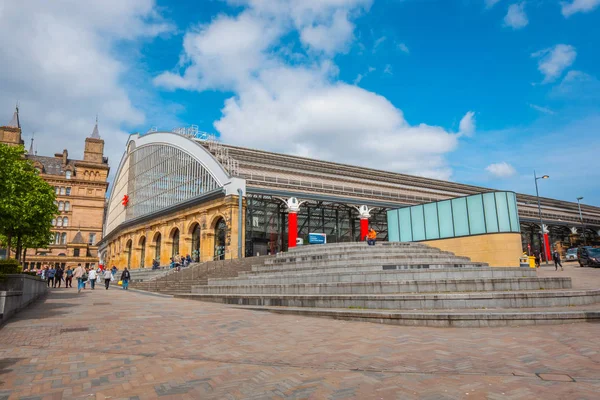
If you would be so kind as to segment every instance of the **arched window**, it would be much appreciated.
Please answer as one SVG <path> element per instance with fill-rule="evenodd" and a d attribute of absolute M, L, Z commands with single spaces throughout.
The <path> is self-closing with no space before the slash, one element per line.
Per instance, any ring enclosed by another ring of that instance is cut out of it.
<path fill-rule="evenodd" d="M 158 232 L 155 236 L 155 253 L 154 257 L 160 264 L 161 246 L 161 234 L 159 233 Z"/>
<path fill-rule="evenodd" d="M 66 195 L 69 196 L 70 196 L 71 192 L 71 187 L 67 187 L 66 190 Z"/>
<path fill-rule="evenodd" d="M 55 194 L 58 195 L 60 194 L 60 187 L 55 187 Z"/>
<path fill-rule="evenodd" d="M 63 187 L 60 188 L 60 193 L 61 195 L 65 195 L 65 188 Z"/>
<path fill-rule="evenodd" d="M 95 180 L 98 180 L 99 178 L 99 172 L 96 172 L 95 175 Z"/>
<path fill-rule="evenodd" d="M 66 179 L 71 179 L 71 175 L 72 175 L 71 171 L 67 170 L 69 171 L 66 171 L 65 176 Z"/>
<path fill-rule="evenodd" d="M 59 232 L 55 232 L 54 235 L 54 244 L 60 244 L 60 234 Z"/>
<path fill-rule="evenodd" d="M 85 180 L 89 180 L 89 173 L 90 172 L 86 171 L 84 173 L 84 178 Z"/>
<path fill-rule="evenodd" d="M 140 263 L 139 267 L 142 268 L 145 266 L 145 256 L 146 238 L 142 236 L 139 242 L 141 250 L 140 253 Z"/>
<path fill-rule="evenodd" d="M 132 242 L 133 241 L 129 240 L 126 245 L 127 259 L 127 268 L 129 269 L 131 268 L 131 264 L 132 246 Z"/>
<path fill-rule="evenodd" d="M 192 253 L 191 256 L 194 262 L 199 262 L 200 256 L 200 226 L 197 222 L 193 227 L 192 232 L 192 238 L 191 249 Z"/>
<path fill-rule="evenodd" d="M 64 202 L 62 201 L 60 201 L 58 205 L 58 209 L 59 211 L 63 211 L 64 209 Z"/>
<path fill-rule="evenodd" d="M 172 242 L 172 247 L 171 256 L 174 257 L 179 254 L 179 240 L 180 236 L 179 231 L 180 230 L 176 229 L 172 232 L 171 236 Z"/>
<path fill-rule="evenodd" d="M 220 260 L 225 259 L 226 241 L 226 235 L 227 227 L 224 219 L 220 217 L 215 226 L 214 232 L 215 238 L 215 242 L 214 246 L 215 246 L 214 258 Z"/>
<path fill-rule="evenodd" d="M 70 211 L 70 202 L 68 201 L 65 202 L 64 211 Z"/>
<path fill-rule="evenodd" d="M 61 236 L 61 244 L 66 244 L 67 238 L 67 233 L 63 232 Z"/>
<path fill-rule="evenodd" d="M 62 227 L 63 221 L 61 217 L 60 217 L 58 218 L 57 219 L 57 225 L 58 227 Z"/>
<path fill-rule="evenodd" d="M 56 220 L 54 217 L 52 220 L 52 226 L 56 226 Z"/>
<path fill-rule="evenodd" d="M 63 227 L 68 227 L 68 217 L 64 217 L 63 220 Z"/>

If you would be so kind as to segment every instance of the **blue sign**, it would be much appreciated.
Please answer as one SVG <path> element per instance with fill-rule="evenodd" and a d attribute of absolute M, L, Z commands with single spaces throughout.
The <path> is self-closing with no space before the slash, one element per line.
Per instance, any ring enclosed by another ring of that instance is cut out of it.
<path fill-rule="evenodd" d="M 327 243 L 326 238 L 326 234 L 322 233 L 309 233 L 308 240 L 309 244 L 325 244 Z"/>

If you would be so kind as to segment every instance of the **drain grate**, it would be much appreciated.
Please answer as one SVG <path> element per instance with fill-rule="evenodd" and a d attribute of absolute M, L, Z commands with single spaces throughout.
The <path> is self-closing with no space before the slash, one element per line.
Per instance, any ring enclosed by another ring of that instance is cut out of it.
<path fill-rule="evenodd" d="M 81 332 L 85 332 L 89 331 L 89 328 L 83 327 L 79 328 L 69 328 L 61 329 L 60 332 L 61 333 Z"/>

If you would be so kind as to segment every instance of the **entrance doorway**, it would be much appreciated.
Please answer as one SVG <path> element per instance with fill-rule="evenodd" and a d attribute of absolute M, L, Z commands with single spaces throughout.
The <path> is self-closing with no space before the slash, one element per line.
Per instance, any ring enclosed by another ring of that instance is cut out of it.
<path fill-rule="evenodd" d="M 227 226 L 223 218 L 219 218 L 219 219 L 215 225 L 215 229 L 214 233 L 215 237 L 215 241 L 214 248 L 215 246 L 214 259 L 217 260 L 221 260 L 225 259 L 226 241 L 226 234 Z"/>
<path fill-rule="evenodd" d="M 191 256 L 193 261 L 195 262 L 199 262 L 200 260 L 200 225 L 196 223 L 193 227 L 192 231 Z"/>

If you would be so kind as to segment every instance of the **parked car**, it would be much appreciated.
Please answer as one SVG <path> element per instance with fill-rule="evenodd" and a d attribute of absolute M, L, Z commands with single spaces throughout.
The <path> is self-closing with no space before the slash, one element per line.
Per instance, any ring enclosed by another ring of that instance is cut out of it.
<path fill-rule="evenodd" d="M 569 261 L 572 260 L 577 260 L 578 258 L 578 254 L 577 256 L 578 249 L 576 248 L 569 248 L 566 253 L 565 258 L 565 260 Z"/>
<path fill-rule="evenodd" d="M 578 249 L 578 258 L 580 266 L 583 267 L 587 266 L 592 267 L 600 267 L 600 248 L 596 248 L 589 246 L 585 246 Z"/>

